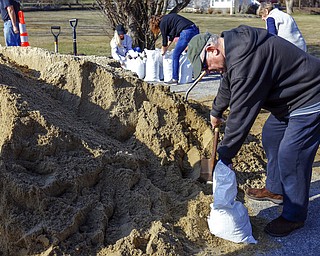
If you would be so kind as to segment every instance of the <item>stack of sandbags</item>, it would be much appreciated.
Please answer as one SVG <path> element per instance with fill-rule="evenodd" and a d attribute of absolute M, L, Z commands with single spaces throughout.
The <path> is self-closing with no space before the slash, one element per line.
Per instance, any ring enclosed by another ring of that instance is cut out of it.
<path fill-rule="evenodd" d="M 133 51 L 128 53 L 128 57 L 126 63 L 126 68 L 137 74 L 139 78 L 149 82 L 161 82 L 159 81 L 167 82 L 172 79 L 172 57 L 174 50 L 168 51 L 162 57 L 161 49 L 150 50 L 146 49 L 141 53 L 135 52 Z M 187 57 L 187 53 L 182 53 L 179 60 L 179 84 L 192 83 L 193 70 L 190 62 Z"/>

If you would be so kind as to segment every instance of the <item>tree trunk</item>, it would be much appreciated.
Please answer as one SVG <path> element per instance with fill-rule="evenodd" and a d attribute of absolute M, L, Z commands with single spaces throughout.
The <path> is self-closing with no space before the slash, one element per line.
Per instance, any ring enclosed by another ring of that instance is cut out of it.
<path fill-rule="evenodd" d="M 293 5 L 294 1 L 292 0 L 286 0 L 286 9 L 287 13 L 291 15 L 293 12 Z"/>
<path fill-rule="evenodd" d="M 161 15 L 166 13 L 167 8 L 168 4 L 168 0 L 96 0 L 99 7 L 107 20 L 110 25 L 111 23 L 111 29 L 114 29 L 117 24 L 123 24 L 128 31 L 133 40 L 133 47 L 139 46 L 142 49 L 154 49 L 156 40 L 157 40 L 150 31 L 149 26 L 149 20 L 152 15 Z M 175 0 L 175 5 L 171 12 L 177 13 L 182 9 L 188 5 L 191 0 Z"/>

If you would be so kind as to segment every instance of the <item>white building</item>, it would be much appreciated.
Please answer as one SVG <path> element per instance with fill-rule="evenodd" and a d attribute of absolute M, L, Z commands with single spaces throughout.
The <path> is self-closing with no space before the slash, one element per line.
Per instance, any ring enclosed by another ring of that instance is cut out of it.
<path fill-rule="evenodd" d="M 213 8 L 219 8 L 223 9 L 226 8 L 230 8 L 233 4 L 234 6 L 233 0 L 210 0 L 210 7 Z"/>
<path fill-rule="evenodd" d="M 229 9 L 230 11 L 230 13 L 239 12 L 240 12 L 242 5 L 242 8 L 246 8 L 251 5 L 260 5 L 260 2 L 257 0 L 210 0 L 210 8 L 219 9 Z"/>

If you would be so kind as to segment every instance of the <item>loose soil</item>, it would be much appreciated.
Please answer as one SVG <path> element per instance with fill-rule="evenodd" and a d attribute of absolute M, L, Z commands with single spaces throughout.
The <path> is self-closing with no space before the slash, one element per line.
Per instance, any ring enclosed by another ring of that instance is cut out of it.
<path fill-rule="evenodd" d="M 56 54 L 37 48 L 0 47 L 0 131 L 1 158 L 0 163 L 0 255 L 226 255 L 252 255 L 253 252 L 263 254 L 276 245 L 263 233 L 264 219 L 251 216 L 254 237 L 260 242 L 256 245 L 235 244 L 213 236 L 209 231 L 206 220 L 209 213 L 209 205 L 212 201 L 211 186 L 198 182 L 200 158 L 204 156 L 210 157 L 213 136 L 207 118 L 209 107 L 199 101 L 185 102 L 182 96 L 170 92 L 169 88 L 144 82 L 130 72 L 124 70 L 111 59 L 103 57 L 78 57 Z M 268 113 L 261 112 L 249 136 L 234 161 L 234 165 L 239 188 L 238 199 L 245 203 L 243 192 L 245 186 L 260 187 L 264 185 L 266 160 L 261 144 L 261 128 Z"/>

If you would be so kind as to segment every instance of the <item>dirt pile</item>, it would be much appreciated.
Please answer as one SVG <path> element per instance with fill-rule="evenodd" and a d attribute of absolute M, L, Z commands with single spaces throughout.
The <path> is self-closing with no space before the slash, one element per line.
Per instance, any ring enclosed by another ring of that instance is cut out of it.
<path fill-rule="evenodd" d="M 240 251 L 246 247 L 216 238 L 209 233 L 206 220 L 209 213 L 209 205 L 212 200 L 211 187 L 197 182 L 200 157 L 211 150 L 212 133 L 207 121 L 188 103 L 184 102 L 180 96 L 172 94 L 167 87 L 151 85 L 137 78 L 130 72 L 124 71 L 111 59 L 99 57 L 78 57 L 57 55 L 37 48 L 1 47 L 0 52 L 0 131 L 1 160 L 0 165 L 0 255 L 188 255 L 221 254 L 225 252 Z M 251 134 L 238 156 L 236 167 L 238 180 L 240 189 L 247 184 L 260 186 L 265 178 L 262 169 L 266 163 L 261 148 L 259 135 Z M 254 235 L 259 239 L 261 228 L 254 228 Z"/>

